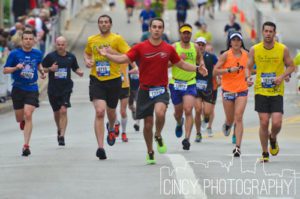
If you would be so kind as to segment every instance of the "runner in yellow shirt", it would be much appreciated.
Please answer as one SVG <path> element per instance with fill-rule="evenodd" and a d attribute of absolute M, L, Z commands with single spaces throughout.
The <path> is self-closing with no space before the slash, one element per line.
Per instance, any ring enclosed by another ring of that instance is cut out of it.
<path fill-rule="evenodd" d="M 272 22 L 265 22 L 262 27 L 263 41 L 255 45 L 250 49 L 248 63 L 248 67 L 251 72 L 254 64 L 256 64 L 256 79 L 254 88 L 255 92 L 255 109 L 258 113 L 260 123 L 260 127 L 259 131 L 261 144 L 263 151 L 261 161 L 264 162 L 269 162 L 268 143 L 268 138 L 270 142 L 270 153 L 274 156 L 278 155 L 279 149 L 277 137 L 281 129 L 282 124 L 283 106 L 284 84 L 283 80 L 293 72 L 295 68 L 294 64 L 289 52 L 288 48 L 284 45 L 275 41 L 274 38 L 276 34 L 276 25 Z M 248 85 L 252 85 L 252 78 L 249 76 L 247 77 Z M 270 121 L 271 123 L 271 130 L 268 129 Z"/>
<path fill-rule="evenodd" d="M 84 52 L 84 60 L 87 67 L 91 69 L 89 91 L 90 99 L 93 103 L 95 110 L 95 120 L 94 125 L 96 137 L 98 144 L 98 149 L 95 155 L 100 159 L 106 159 L 106 154 L 104 148 L 104 120 L 105 112 L 107 112 L 109 122 L 107 140 L 108 144 L 112 146 L 115 142 L 115 133 L 114 126 L 116 118 L 116 109 L 119 98 L 119 95 L 121 91 L 121 82 L 120 65 L 111 61 L 104 56 L 100 55 L 98 51 L 100 49 L 105 48 L 113 54 L 126 53 L 130 48 L 124 39 L 119 35 L 111 32 L 112 20 L 110 16 L 106 15 L 101 15 L 98 19 L 98 26 L 101 33 L 89 37 Z"/>

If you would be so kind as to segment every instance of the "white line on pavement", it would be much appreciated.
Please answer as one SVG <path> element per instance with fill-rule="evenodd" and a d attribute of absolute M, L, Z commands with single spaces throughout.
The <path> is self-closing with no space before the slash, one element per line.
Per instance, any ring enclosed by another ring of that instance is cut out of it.
<path fill-rule="evenodd" d="M 194 193 L 192 194 L 188 194 L 184 195 L 184 198 L 187 199 L 197 199 L 201 198 L 202 199 L 206 199 L 207 197 L 205 193 L 203 191 L 196 178 L 192 168 L 191 168 L 189 164 L 183 156 L 179 154 L 170 154 L 166 155 L 170 160 L 172 164 L 176 175 L 176 179 L 178 182 L 186 180 L 188 180 L 192 182 L 196 182 L 196 186 L 191 186 L 185 187 L 185 189 L 190 189 L 185 191 L 188 193 Z"/>

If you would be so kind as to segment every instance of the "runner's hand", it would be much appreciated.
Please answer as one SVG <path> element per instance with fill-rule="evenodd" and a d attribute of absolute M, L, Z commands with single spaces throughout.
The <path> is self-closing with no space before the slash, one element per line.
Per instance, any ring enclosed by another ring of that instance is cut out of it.
<path fill-rule="evenodd" d="M 49 67 L 50 71 L 54 72 L 57 71 L 58 67 L 57 62 L 54 62 L 50 68 Z"/>
<path fill-rule="evenodd" d="M 238 65 L 238 67 L 231 67 L 230 71 L 231 69 L 231 73 L 239 71 L 241 69 Z"/>
<path fill-rule="evenodd" d="M 253 79 L 251 76 L 246 79 L 248 86 L 249 87 L 250 87 L 254 84 Z"/>
<path fill-rule="evenodd" d="M 96 47 L 97 50 L 100 55 L 105 56 L 109 53 L 109 51 L 108 53 L 109 49 L 105 48 Z"/>
<path fill-rule="evenodd" d="M 84 73 L 82 70 L 78 69 L 76 72 L 77 75 L 81 77 L 83 77 Z"/>
<path fill-rule="evenodd" d="M 138 67 L 136 67 L 128 71 L 128 74 L 139 74 L 139 70 Z"/>
<path fill-rule="evenodd" d="M 198 69 L 198 71 L 201 75 L 206 76 L 208 75 L 208 71 L 204 64 L 201 64 Z"/>
<path fill-rule="evenodd" d="M 280 74 L 280 76 L 277 76 L 274 80 L 274 84 L 276 85 L 280 85 L 283 80 L 283 78 Z"/>
<path fill-rule="evenodd" d="M 91 68 L 94 64 L 94 63 L 93 59 L 85 59 L 85 63 L 87 68 Z"/>
<path fill-rule="evenodd" d="M 15 70 L 20 70 L 24 68 L 24 64 L 22 63 L 20 63 L 16 65 L 16 67 L 17 69 Z"/>

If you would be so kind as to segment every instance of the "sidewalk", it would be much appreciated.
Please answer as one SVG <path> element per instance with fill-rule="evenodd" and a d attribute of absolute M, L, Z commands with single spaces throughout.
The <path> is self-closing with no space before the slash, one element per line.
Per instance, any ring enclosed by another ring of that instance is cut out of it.
<path fill-rule="evenodd" d="M 88 7 L 81 12 L 78 16 L 71 20 L 68 26 L 68 29 L 61 32 L 62 36 L 66 37 L 66 38 L 68 42 L 68 51 L 72 51 L 74 49 L 76 42 L 81 35 L 86 25 L 87 20 L 91 18 L 92 15 L 98 11 L 99 11 L 100 7 L 96 7 Z M 4 103 L 0 103 L 0 114 L 13 110 L 12 104 L 12 100 L 10 99 Z M 45 80 L 40 79 L 38 80 L 40 95 L 43 95 L 47 88 L 48 82 L 48 78 L 44 79 Z"/>

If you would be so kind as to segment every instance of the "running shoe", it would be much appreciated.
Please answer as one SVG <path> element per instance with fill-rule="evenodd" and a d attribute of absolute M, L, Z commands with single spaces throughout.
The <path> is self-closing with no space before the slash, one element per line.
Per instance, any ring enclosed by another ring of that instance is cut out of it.
<path fill-rule="evenodd" d="M 157 144 L 157 149 L 160 154 L 166 153 L 167 149 L 167 148 L 163 141 L 162 137 L 155 136 L 155 140 Z"/>
<path fill-rule="evenodd" d="M 24 130 L 25 124 L 25 120 L 21 121 L 19 125 L 20 129 L 20 130 Z"/>
<path fill-rule="evenodd" d="M 239 147 L 235 147 L 233 151 L 233 156 L 236 157 L 240 157 L 241 153 L 241 152 Z"/>
<path fill-rule="evenodd" d="M 232 135 L 232 144 L 236 144 L 236 135 Z"/>
<path fill-rule="evenodd" d="M 140 126 L 138 124 L 134 124 L 134 126 L 133 126 L 136 132 L 137 130 L 137 133 L 140 129 Z"/>
<path fill-rule="evenodd" d="M 58 145 L 61 146 L 65 146 L 65 143 L 64 136 L 59 136 L 58 139 Z"/>
<path fill-rule="evenodd" d="M 208 122 L 206 123 L 204 120 L 204 118 L 201 122 L 201 132 L 203 132 L 207 130 Z"/>
<path fill-rule="evenodd" d="M 261 162 L 269 162 L 269 153 L 268 152 L 264 152 L 263 151 L 262 156 L 259 160 Z"/>
<path fill-rule="evenodd" d="M 104 148 L 98 148 L 96 154 L 97 157 L 101 160 L 107 159 L 106 154 Z"/>
<path fill-rule="evenodd" d="M 116 137 L 118 137 L 120 132 L 119 133 L 120 122 L 118 121 L 117 120 L 114 126 L 115 134 Z"/>
<path fill-rule="evenodd" d="M 202 141 L 202 137 L 201 133 L 197 133 L 196 136 L 195 142 L 201 143 L 200 142 Z"/>
<path fill-rule="evenodd" d="M 156 164 L 156 161 L 154 157 L 154 151 L 150 152 L 149 152 L 146 157 L 146 160 L 147 164 Z"/>
<path fill-rule="evenodd" d="M 125 132 L 123 132 L 121 136 L 122 138 L 123 143 L 124 142 L 128 142 L 128 140 L 127 136 Z"/>
<path fill-rule="evenodd" d="M 269 150 L 272 156 L 276 156 L 279 152 L 279 146 L 277 141 L 276 138 L 274 139 L 271 138 L 271 136 L 269 136 L 270 145 Z"/>
<path fill-rule="evenodd" d="M 190 148 L 190 143 L 188 139 L 189 138 L 185 138 L 182 142 L 183 148 L 183 150 L 189 150 Z"/>
<path fill-rule="evenodd" d="M 22 156 L 28 156 L 32 153 L 31 152 L 29 148 L 29 145 L 24 144 L 22 151 Z"/>
<path fill-rule="evenodd" d="M 231 131 L 232 126 L 230 125 L 229 127 L 225 127 L 228 126 L 224 123 L 222 128 L 223 132 L 223 133 L 225 136 L 229 136 Z"/>
<path fill-rule="evenodd" d="M 107 143 L 111 146 L 113 146 L 115 143 L 116 138 L 115 133 L 114 131 L 109 131 L 107 137 Z"/>
<path fill-rule="evenodd" d="M 214 136 L 213 132 L 211 128 L 207 128 L 207 131 L 208 137 L 213 137 Z"/>
<path fill-rule="evenodd" d="M 184 118 L 181 119 L 181 123 L 179 126 L 178 122 L 175 130 L 176 137 L 180 138 L 182 136 L 183 132 L 183 130 Z"/>

